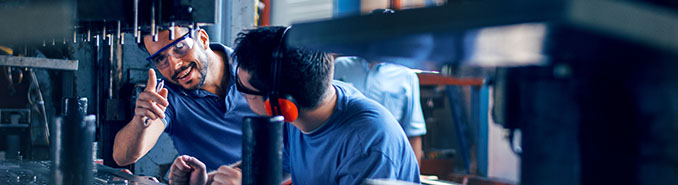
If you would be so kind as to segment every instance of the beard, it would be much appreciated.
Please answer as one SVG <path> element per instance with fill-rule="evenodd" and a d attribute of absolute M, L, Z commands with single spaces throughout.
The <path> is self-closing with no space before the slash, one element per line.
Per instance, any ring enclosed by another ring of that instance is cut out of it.
<path fill-rule="evenodd" d="M 209 61 L 205 51 L 204 50 L 200 52 L 199 52 L 198 56 L 196 59 L 196 63 L 194 66 L 200 74 L 200 82 L 194 87 L 189 88 L 185 88 L 183 89 L 190 90 L 196 90 L 202 88 L 205 82 L 208 72 Z M 197 63 L 203 64 L 199 68 Z"/>

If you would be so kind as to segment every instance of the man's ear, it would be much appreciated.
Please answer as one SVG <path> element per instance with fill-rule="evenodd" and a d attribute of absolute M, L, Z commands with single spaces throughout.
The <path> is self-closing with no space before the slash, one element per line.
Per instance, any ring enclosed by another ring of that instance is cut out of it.
<path fill-rule="evenodd" d="M 209 44 L 210 42 L 209 37 L 207 33 L 204 29 L 199 29 L 197 33 L 198 38 L 196 40 L 200 42 L 202 44 L 203 48 L 203 49 L 208 50 L 209 48 Z"/>

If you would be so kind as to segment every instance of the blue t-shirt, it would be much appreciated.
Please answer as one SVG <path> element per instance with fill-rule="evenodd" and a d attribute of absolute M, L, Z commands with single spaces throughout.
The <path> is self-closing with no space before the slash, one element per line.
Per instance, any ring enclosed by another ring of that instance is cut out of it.
<path fill-rule="evenodd" d="M 357 57 L 340 57 L 335 60 L 335 68 L 334 79 L 342 81 L 350 84 L 361 92 L 365 96 L 379 103 L 392 113 L 403 129 L 408 137 L 425 135 L 427 131 L 420 102 L 419 79 L 414 71 L 404 66 L 390 63 L 380 63 L 370 68 L 367 60 Z"/>
<path fill-rule="evenodd" d="M 228 67 L 227 74 L 231 79 L 226 87 L 226 96 L 222 98 L 203 89 L 193 90 L 186 90 L 179 86 L 170 83 L 166 83 L 169 104 L 165 112 L 165 132 L 169 134 L 179 154 L 193 156 L 205 163 L 209 171 L 217 169 L 221 165 L 230 164 L 241 160 L 242 131 L 242 118 L 246 116 L 254 116 L 245 99 L 236 90 L 234 79 L 235 62 L 228 62 Z M 210 47 L 213 51 L 224 53 L 227 57 L 232 50 L 220 44 L 211 44 Z"/>
<path fill-rule="evenodd" d="M 403 131 L 394 118 L 387 110 L 372 100 L 367 99 L 355 89 L 343 83 L 335 81 L 333 85 L 337 93 L 337 102 L 332 115 L 321 127 L 310 133 L 303 133 L 291 124 L 286 122 L 284 132 L 283 171 L 290 173 L 294 184 L 321 184 L 325 185 L 340 184 L 362 184 L 366 178 L 375 179 L 387 178 L 419 183 L 419 168 L 414 154 Z"/>

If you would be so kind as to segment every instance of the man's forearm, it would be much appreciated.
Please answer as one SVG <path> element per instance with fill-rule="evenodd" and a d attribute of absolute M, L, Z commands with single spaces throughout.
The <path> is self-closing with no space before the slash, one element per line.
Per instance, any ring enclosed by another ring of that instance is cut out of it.
<path fill-rule="evenodd" d="M 408 139 L 413 150 L 417 159 L 418 163 L 420 164 L 422 156 L 423 156 L 422 143 L 422 137 L 420 136 L 411 136 L 413 137 L 408 137 Z"/>
<path fill-rule="evenodd" d="M 164 124 L 159 119 L 155 120 L 149 120 L 149 127 L 144 128 L 139 118 L 136 117 L 131 121 L 116 134 L 114 144 L 113 157 L 118 165 L 123 166 L 134 163 L 146 154 L 153 146 L 164 129 Z"/>

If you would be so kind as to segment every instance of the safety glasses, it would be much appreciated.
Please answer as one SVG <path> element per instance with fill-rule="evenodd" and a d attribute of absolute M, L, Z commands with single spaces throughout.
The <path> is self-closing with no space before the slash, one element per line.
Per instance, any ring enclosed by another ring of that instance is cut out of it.
<path fill-rule="evenodd" d="M 253 90 L 248 88 L 243 85 L 238 75 L 239 68 L 239 64 L 236 68 L 235 76 L 236 82 L 236 86 L 238 91 L 245 94 L 262 96 L 266 96 L 267 94 L 264 92 Z"/>
<path fill-rule="evenodd" d="M 157 69 L 161 69 L 165 68 L 169 66 L 169 62 L 168 58 L 171 57 L 179 58 L 183 57 L 192 49 L 194 42 L 190 37 L 188 33 L 187 34 L 167 45 L 162 48 L 147 58 L 145 59 L 152 63 Z"/>

